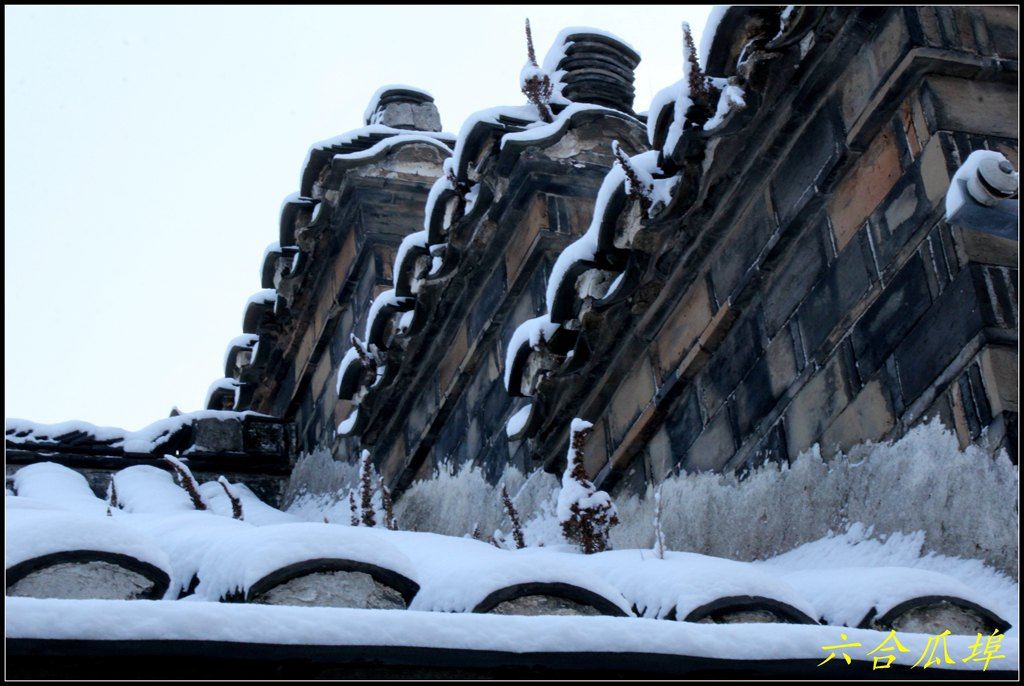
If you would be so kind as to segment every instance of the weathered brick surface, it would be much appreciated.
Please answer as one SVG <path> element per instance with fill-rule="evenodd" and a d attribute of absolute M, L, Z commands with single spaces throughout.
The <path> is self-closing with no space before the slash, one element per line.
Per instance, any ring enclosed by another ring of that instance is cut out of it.
<path fill-rule="evenodd" d="M 833 107 L 827 106 L 821 109 L 804 130 L 793 142 L 793 146 L 772 182 L 772 196 L 780 224 L 785 225 L 799 215 L 813 195 L 846 153 L 843 134 L 839 118 Z"/>
<path fill-rule="evenodd" d="M 931 298 L 928 290 L 923 259 L 916 254 L 886 287 L 872 305 L 854 326 L 851 337 L 859 373 L 865 377 L 870 376 L 879 367 L 930 305 Z"/>
<path fill-rule="evenodd" d="M 848 403 L 853 392 L 849 384 L 847 375 L 843 367 L 843 357 L 836 353 L 810 379 L 794 398 L 785 414 L 788 444 L 787 448 L 789 455 L 796 456 L 818 441 L 833 419 Z"/>
<path fill-rule="evenodd" d="M 955 131 L 1012 138 L 1018 137 L 1016 92 L 999 83 L 936 75 L 928 78 L 923 93 L 923 104 L 933 130 Z M 993 118 L 993 112 L 998 112 L 999 116 Z"/>
<path fill-rule="evenodd" d="M 686 470 L 692 472 L 711 471 L 720 470 L 734 451 L 736 446 L 732 424 L 727 407 L 723 407 L 708 423 L 704 430 L 693 443 L 688 451 L 683 465 Z"/>
<path fill-rule="evenodd" d="M 877 441 L 885 437 L 894 426 L 896 419 L 886 390 L 879 381 L 870 381 L 856 397 L 836 418 L 821 436 L 822 453 L 829 454 L 835 450 L 847 450 L 859 443 L 867 441 Z"/>
<path fill-rule="evenodd" d="M 704 328 L 711 320 L 712 314 L 705 280 L 698 280 L 673 310 L 654 343 L 661 378 L 676 367 Z"/>
<path fill-rule="evenodd" d="M 834 231 L 837 250 L 842 251 L 862 226 L 867 218 L 882 201 L 902 175 L 901 163 L 895 132 L 887 125 L 875 138 L 866 151 L 861 155 L 854 168 L 839 184 L 829 204 L 829 213 Z"/>
<path fill-rule="evenodd" d="M 866 227 L 858 239 L 851 242 L 837 257 L 824 276 L 810 291 L 797 313 L 806 350 L 809 356 L 815 355 L 833 332 L 839 322 L 850 317 L 851 313 L 863 303 L 864 296 L 874 281 L 874 267 L 866 236 Z"/>

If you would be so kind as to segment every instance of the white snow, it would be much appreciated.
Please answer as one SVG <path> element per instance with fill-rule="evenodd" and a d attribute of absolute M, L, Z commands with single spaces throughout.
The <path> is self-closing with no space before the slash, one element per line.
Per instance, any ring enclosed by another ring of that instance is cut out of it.
<path fill-rule="evenodd" d="M 409 130 L 394 128 L 379 124 L 370 124 L 318 142 L 313 144 L 308 150 L 300 168 L 300 175 L 304 174 L 312 158 L 313 153 L 325 151 L 333 147 L 348 144 L 359 138 L 374 135 L 396 136 L 409 135 Z M 419 135 L 435 138 L 444 141 L 452 141 L 451 133 L 441 132 L 418 132 Z M 285 198 L 285 203 L 300 199 L 297 193 Z"/>
<path fill-rule="evenodd" d="M 261 272 L 262 270 L 262 266 L 265 262 L 268 256 L 272 253 L 281 253 L 281 246 L 279 241 L 274 241 L 267 245 L 264 251 L 260 264 Z"/>
<path fill-rule="evenodd" d="M 368 312 L 364 336 L 365 340 L 369 341 L 372 328 L 379 313 L 382 308 L 387 305 L 392 306 L 397 306 L 401 305 L 409 300 L 409 298 L 396 296 L 394 289 L 389 289 L 380 293 L 373 301 Z"/>
<path fill-rule="evenodd" d="M 275 289 L 271 288 L 266 289 L 262 289 L 248 297 L 246 302 L 246 306 L 255 303 L 264 305 L 276 303 L 278 295 Z"/>
<path fill-rule="evenodd" d="M 660 114 L 663 108 L 674 102 L 680 92 L 687 92 L 687 86 L 685 82 L 681 80 L 660 90 L 653 97 L 649 109 L 650 113 L 646 122 L 647 134 L 649 144 L 653 145 L 654 143 L 659 114 Z M 664 149 L 669 152 L 672 149 L 666 143 Z"/>
<path fill-rule="evenodd" d="M 500 142 L 500 147 L 503 148 L 508 141 L 527 142 L 540 140 L 562 134 L 576 114 L 587 111 L 605 111 L 621 117 L 621 111 L 595 104 L 585 103 L 572 103 L 554 117 L 554 122 L 546 123 L 539 121 L 530 125 L 523 131 L 508 133 L 503 135 Z"/>
<path fill-rule="evenodd" d="M 779 21 L 779 30 L 775 37 L 780 36 L 786 29 L 792 14 L 796 7 L 797 6 L 790 5 L 785 7 L 780 14 Z"/>
<path fill-rule="evenodd" d="M 358 419 L 359 408 L 356 406 L 342 422 L 340 422 L 336 430 L 337 435 L 342 436 L 346 436 L 350 434 Z"/>
<path fill-rule="evenodd" d="M 23 467 L 14 474 L 14 488 L 19 497 L 25 497 L 58 509 L 90 514 L 105 515 L 107 504 L 95 495 L 84 477 L 70 468 L 51 462 L 40 462 Z"/>
<path fill-rule="evenodd" d="M 171 581 L 167 597 L 174 598 L 187 589 L 198 571 L 200 563 L 208 548 L 218 542 L 231 539 L 250 528 L 251 524 L 207 511 L 192 510 L 168 513 L 129 514 L 118 511 L 114 516 L 117 522 L 134 530 L 140 535 L 148 537 L 168 555 Z"/>
<path fill-rule="evenodd" d="M 334 155 L 333 159 L 355 160 L 368 159 L 398 146 L 413 143 L 423 143 L 437 148 L 447 155 L 451 153 L 451 149 L 440 139 L 428 133 L 406 133 L 389 137 L 380 141 L 367 149 L 350 153 L 339 153 Z M 321 203 L 317 205 L 317 210 L 320 206 Z"/>
<path fill-rule="evenodd" d="M 260 526 L 298 522 L 298 518 L 270 506 L 265 503 L 255 495 L 249 487 L 242 482 L 230 483 L 231 489 L 241 501 L 244 515 L 244 521 L 249 524 Z M 215 481 L 209 481 L 199 485 L 199 490 L 210 511 L 229 519 L 233 517 L 233 509 L 230 501 L 220 484 Z"/>
<path fill-rule="evenodd" d="M 225 352 L 224 363 L 225 368 L 228 364 L 230 354 L 234 348 L 254 348 L 260 337 L 256 334 L 242 334 L 230 340 Z"/>
<path fill-rule="evenodd" d="M 816 606 L 808 601 L 801 588 L 768 570 L 746 563 L 692 553 L 666 551 L 664 559 L 658 559 L 651 550 L 612 550 L 578 557 L 578 563 L 600 575 L 619 590 L 644 617 L 662 618 L 676 608 L 676 618 L 681 621 L 694 610 L 720 598 L 749 595 L 766 597 L 792 606 L 816 620 Z"/>
<path fill-rule="evenodd" d="M 712 130 L 720 125 L 731 111 L 744 108 L 746 105 L 744 98 L 745 93 L 741 87 L 730 84 L 723 88 L 718 101 L 715 114 L 703 126 L 703 130 Z"/>
<path fill-rule="evenodd" d="M 67 600 L 20 598 L 6 598 L 6 637 L 11 638 L 39 638 L 109 640 L 196 640 L 301 645 L 384 645 L 527 652 L 630 652 L 696 656 L 726 659 L 824 659 L 822 647 L 840 640 L 835 627 L 804 625 L 729 624 L 712 625 L 607 617 L 545 617 L 433 613 L 422 612 L 165 601 Z M 867 669 L 873 660 L 867 653 L 887 637 L 884 632 L 844 628 L 849 641 L 862 644 L 847 651 Z M 989 669 L 1017 670 L 1020 650 L 1016 637 L 1004 639 L 999 653 L 1006 656 L 990 663 Z M 929 636 L 918 634 L 900 634 L 900 640 L 911 652 L 896 661 L 907 667 L 924 651 Z M 959 658 L 968 655 L 975 637 L 949 636 L 949 653 Z M 975 672 L 982 664 L 958 660 L 947 668 Z"/>
<path fill-rule="evenodd" d="M 545 314 L 525 321 L 515 329 L 506 349 L 504 381 L 507 390 L 511 380 L 511 370 L 513 362 L 517 353 L 524 343 L 529 342 L 530 346 L 534 348 L 540 344 L 542 340 L 548 340 L 559 329 L 559 325 L 551 323 L 549 315 Z"/>
<path fill-rule="evenodd" d="M 348 349 L 340 362 L 336 379 L 336 395 L 340 396 L 342 380 L 347 370 L 351 364 L 361 364 L 358 350 L 353 346 Z"/>
<path fill-rule="evenodd" d="M 453 185 L 447 175 L 454 172 L 453 162 L 454 156 L 445 159 L 442 169 L 442 175 L 435 180 L 430 189 L 424 208 L 424 212 L 423 227 L 424 231 L 428 231 L 430 227 L 430 223 L 434 208 L 441 194 L 447 191 L 454 190 Z M 456 154 L 458 154 L 459 148 L 457 142 L 456 147 Z"/>
<path fill-rule="evenodd" d="M 992 600 L 953 578 L 940 573 L 919 569 L 896 567 L 852 567 L 848 568 L 829 568 L 825 575 L 820 568 L 787 573 L 783 578 L 795 587 L 799 588 L 805 597 L 812 599 L 821 617 L 830 625 L 857 626 L 873 607 L 880 617 L 902 602 L 916 598 L 939 595 L 951 596 L 971 601 L 985 607 L 993 607 Z"/>
<path fill-rule="evenodd" d="M 506 424 L 506 435 L 510 438 L 520 433 L 530 417 L 530 413 L 532 409 L 532 403 L 528 403 L 510 417 Z"/>
<path fill-rule="evenodd" d="M 208 547 L 199 568 L 200 583 L 196 591 L 197 596 L 214 601 L 236 592 L 245 593 L 255 583 L 271 572 L 295 563 L 321 558 L 346 559 L 376 565 L 399 573 L 416 581 L 415 569 L 406 556 L 381 537 L 378 530 L 331 524 L 302 522 L 254 527 Z"/>
<path fill-rule="evenodd" d="M 755 564 L 781 573 L 785 579 L 795 574 L 818 575 L 826 579 L 836 570 L 875 568 L 911 570 L 941 574 L 945 580 L 942 584 L 963 597 L 990 609 L 1013 625 L 1008 633 L 1016 634 L 1019 615 L 1019 583 L 978 560 L 926 552 L 924 531 L 910 533 L 876 534 L 871 528 L 855 522 L 842 534 L 831 534 Z M 845 608 L 841 599 L 826 599 L 822 588 L 811 584 L 800 590 L 826 615 L 843 622 L 855 615 L 857 606 L 865 609 L 854 621 L 859 622 L 875 600 L 882 602 L 891 591 L 886 585 L 872 586 L 869 573 L 863 577 L 866 582 L 849 587 L 856 596 L 849 600 L 860 604 Z M 950 583 L 959 584 L 959 589 Z"/>
<path fill-rule="evenodd" d="M 155 540 L 120 522 L 114 517 L 81 514 L 77 512 L 9 507 L 5 509 L 6 528 L 5 543 L 5 568 L 48 554 L 80 550 L 89 550 L 123 554 L 151 564 L 171 575 L 171 565 L 168 557 Z"/>
<path fill-rule="evenodd" d="M 720 23 L 725 14 L 731 6 L 726 6 L 714 6 L 709 14 L 708 18 L 703 29 L 699 49 L 699 58 L 700 64 L 706 69 L 708 62 L 709 54 Z M 651 111 L 655 111 L 652 106 Z"/>
<path fill-rule="evenodd" d="M 427 238 L 428 234 L 426 229 L 405 235 L 399 247 L 394 260 L 393 279 L 393 284 L 397 288 L 401 267 L 409 250 L 413 248 L 421 248 L 426 249 L 428 244 Z"/>
<path fill-rule="evenodd" d="M 84 421 L 71 421 L 46 425 L 22 419 L 11 418 L 6 420 L 6 441 L 10 443 L 59 444 L 58 437 L 79 431 L 89 435 L 97 441 L 111 441 L 111 448 L 120 448 L 129 453 L 151 453 L 166 442 L 171 436 L 184 427 L 202 419 L 212 419 L 241 421 L 245 416 L 266 416 L 252 411 L 239 412 L 219 410 L 203 410 L 158 420 L 136 432 L 114 427 L 99 427 Z"/>
<path fill-rule="evenodd" d="M 623 187 L 626 179 L 624 170 L 616 163 L 607 173 L 595 198 L 592 220 L 586 232 L 562 251 L 553 266 L 546 288 L 546 305 L 549 313 L 552 309 L 554 300 L 564 275 L 573 264 L 579 261 L 593 260 L 596 254 L 599 230 L 604 217 L 605 209 L 614 192 Z"/>
<path fill-rule="evenodd" d="M 192 500 L 186 491 L 175 483 L 174 477 L 167 471 L 151 465 L 134 465 L 114 474 L 113 478 L 121 508 L 128 512 L 137 513 L 149 513 L 186 512 L 194 511 Z"/>
<path fill-rule="evenodd" d="M 975 202 L 965 196 L 965 185 L 977 174 L 979 166 L 984 162 L 993 162 L 998 163 L 1006 160 L 1005 156 L 999 152 L 986 150 L 976 150 L 969 155 L 953 175 L 945 199 L 945 218 L 948 222 L 965 202 Z M 1018 172 L 1013 172 L 1014 178 L 1018 177 Z"/>
<path fill-rule="evenodd" d="M 223 377 L 212 382 L 208 388 L 204 403 L 208 407 L 214 394 L 219 391 L 228 390 L 235 394 L 239 386 L 239 382 L 233 378 L 227 377 Z"/>
<path fill-rule="evenodd" d="M 387 537 L 415 563 L 421 588 L 408 609 L 441 612 L 469 612 L 493 592 L 515 585 L 533 582 L 560 582 L 586 589 L 610 601 L 626 614 L 631 615 L 630 606 L 615 587 L 600 576 L 575 563 L 580 556 L 551 553 L 540 549 L 504 550 L 470 538 L 440 537 L 435 534 L 407 532 L 393 532 L 399 534 Z"/>
<path fill-rule="evenodd" d="M 414 308 L 401 314 L 398 321 L 397 328 L 402 332 L 407 332 L 412 325 L 415 318 L 416 312 Z"/>
<path fill-rule="evenodd" d="M 612 295 L 621 284 L 621 283 L 626 272 L 622 272 L 614 279 L 608 289 L 605 293 L 604 297 L 606 298 Z"/>
<path fill-rule="evenodd" d="M 466 119 L 460 128 L 451 162 L 451 169 L 456 171 L 460 168 L 462 154 L 469 135 L 475 126 L 482 122 L 497 124 L 501 116 L 532 122 L 539 122 L 539 114 L 533 105 L 528 104 L 519 106 L 500 106 L 489 108 L 475 112 Z"/>

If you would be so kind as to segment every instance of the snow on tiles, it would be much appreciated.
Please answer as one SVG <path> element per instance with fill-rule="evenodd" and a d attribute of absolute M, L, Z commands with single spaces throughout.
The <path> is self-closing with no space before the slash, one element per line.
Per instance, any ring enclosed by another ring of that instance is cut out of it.
<path fill-rule="evenodd" d="M 664 655 L 684 655 L 732 660 L 801 659 L 820 660 L 827 655 L 820 647 L 840 640 L 833 627 L 784 625 L 768 627 L 750 624 L 719 626 L 605 617 L 524 617 L 414 612 L 384 612 L 385 622 L 380 611 L 331 608 L 307 608 L 167 602 L 69 601 L 20 598 L 7 600 L 7 637 L 119 640 L 198 640 L 330 646 L 359 645 L 405 646 L 521 652 L 600 653 L 614 645 L 616 652 Z M 844 632 L 856 647 L 849 650 L 860 666 L 873 663 L 867 652 L 886 638 L 884 632 L 850 629 Z M 991 669 L 1017 669 L 1019 658 L 1017 640 L 1008 638 L 1002 645 L 1003 658 L 991 663 Z M 973 637 L 955 636 L 948 638 L 948 651 L 960 658 L 969 655 Z M 926 651 L 928 636 L 908 633 L 900 639 L 914 657 Z M 980 663 L 958 661 L 947 668 L 966 672 L 981 670 Z M 743 646 L 742 657 L 737 658 L 737 646 Z"/>

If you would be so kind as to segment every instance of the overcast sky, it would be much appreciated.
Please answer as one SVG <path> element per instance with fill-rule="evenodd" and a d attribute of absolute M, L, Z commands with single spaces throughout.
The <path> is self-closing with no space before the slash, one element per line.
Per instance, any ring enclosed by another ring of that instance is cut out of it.
<path fill-rule="evenodd" d="M 469 113 L 494 105 L 525 103 L 517 85 L 525 54 L 522 19 L 530 17 L 540 58 L 563 26 L 592 26 L 615 32 L 643 54 L 636 81 L 637 111 L 644 111 L 654 92 L 681 78 L 681 21 L 691 22 L 698 44 L 709 6 L 402 7 L 5 7 L 5 415 L 47 422 L 75 419 L 134 429 L 167 415 L 175 404 L 184 411 L 201 409 L 209 383 L 223 375 L 223 353 L 229 340 L 240 333 L 245 299 L 258 289 L 263 248 L 277 238 L 280 200 L 298 188 L 300 165 L 310 143 L 359 127 L 367 100 L 381 83 L 408 83 L 433 93 L 446 130 L 456 132 Z"/>

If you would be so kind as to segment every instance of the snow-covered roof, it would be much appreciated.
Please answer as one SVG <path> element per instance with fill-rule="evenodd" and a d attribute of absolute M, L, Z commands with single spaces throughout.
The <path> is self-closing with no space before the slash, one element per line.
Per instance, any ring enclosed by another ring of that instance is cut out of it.
<path fill-rule="evenodd" d="M 561 545 L 505 550 L 471 538 L 301 521 L 264 503 L 242 484 L 230 485 L 243 501 L 244 521 L 235 520 L 223 487 L 213 480 L 199 486 L 210 509 L 197 512 L 167 472 L 151 467 L 131 467 L 114 474 L 120 508 L 108 517 L 82 477 L 61 466 L 41 464 L 23 468 L 15 477 L 15 487 L 27 494 L 6 497 L 8 567 L 47 554 L 90 549 L 129 556 L 163 570 L 172 580 L 166 598 L 175 598 L 197 580 L 196 595 L 180 607 L 203 607 L 203 623 L 156 621 L 157 614 L 133 615 L 169 639 L 206 630 L 207 623 L 222 628 L 232 607 L 214 601 L 244 593 L 269 575 L 291 568 L 309 574 L 319 560 L 347 560 L 395 574 L 413 584 L 409 613 L 366 611 L 325 615 L 317 608 L 301 608 L 307 618 L 379 616 L 395 638 L 405 635 L 393 627 L 405 617 L 433 617 L 439 636 L 452 629 L 453 612 L 469 614 L 498 591 L 525 585 L 524 593 L 544 593 L 545 584 L 562 584 L 608 602 L 625 616 L 683 620 L 701 610 L 732 599 L 762 599 L 788 611 L 789 620 L 807 625 L 776 624 L 746 625 L 760 637 L 805 631 L 833 638 L 838 626 L 850 634 L 866 631 L 855 627 L 871 609 L 877 617 L 910 599 L 931 596 L 959 598 L 1002 620 L 1001 614 L 1014 610 L 985 591 L 938 572 L 917 568 L 873 565 L 881 551 L 868 545 L 849 547 L 830 537 L 763 562 L 748 563 L 685 552 L 666 551 L 662 559 L 650 550 L 612 550 L 585 556 Z M 549 617 L 523 618 L 542 628 L 555 620 L 582 629 L 596 621 L 614 621 L 624 637 L 650 626 L 692 626 L 689 648 L 712 645 L 718 636 L 739 626 L 646 621 L 627 625 L 630 619 L 594 618 Z M 112 601 L 60 601 L 62 610 L 104 622 Z M 39 636 L 61 637 L 70 624 L 35 614 Z M 233 640 L 267 642 L 274 633 L 250 639 L 247 633 L 233 634 Z M 303 635 L 298 624 L 287 634 L 293 642 Z M 299 609 L 279 608 L 278 618 L 287 618 Z M 847 559 L 863 561 L 864 567 L 843 567 Z M 735 649 L 723 647 L 722 657 L 736 657 Z M 831 626 L 822 628 L 813 622 L 822 616 Z M 152 609 L 168 618 L 178 611 Z M 29 613 L 46 605 L 23 604 Z M 1016 628 L 1009 628 L 1011 642 L 1016 640 Z M 246 615 L 254 622 L 263 615 Z M 134 605 L 156 608 L 151 602 Z"/>
<path fill-rule="evenodd" d="M 5 542 L 5 568 L 9 569 L 19 564 L 46 555 L 76 551 L 94 551 L 124 555 L 152 565 L 171 575 L 171 565 L 168 557 L 155 540 L 136 531 L 113 518 L 102 515 L 84 515 L 77 511 L 16 508 L 5 508 L 6 529 Z"/>
<path fill-rule="evenodd" d="M 624 668 L 644 655 L 693 657 L 728 661 L 734 668 L 755 660 L 804 660 L 810 667 L 823 659 L 822 647 L 840 640 L 835 627 L 810 625 L 744 624 L 713 625 L 615 617 L 513 616 L 467 613 L 463 614 L 172 601 L 78 601 L 7 598 L 6 638 L 124 641 L 201 641 L 293 646 L 384 646 L 447 650 L 496 651 L 519 655 L 573 654 L 574 660 L 588 661 L 591 655 L 622 654 Z M 884 632 L 856 629 L 843 629 L 853 647 L 848 649 L 858 671 L 870 669 L 874 658 L 867 653 L 887 638 Z M 1006 656 L 989 664 L 989 670 L 1017 670 L 1019 663 L 1019 641 L 1011 637 L 1003 641 L 999 654 Z M 923 654 L 931 637 L 922 634 L 900 635 L 900 642 L 915 656 Z M 975 636 L 948 636 L 947 645 L 951 655 L 970 655 Z M 958 660 L 944 668 L 975 674 L 982 670 L 982 663 Z"/>
<path fill-rule="evenodd" d="M 99 427 L 84 421 L 71 421 L 52 424 L 42 424 L 22 419 L 11 418 L 6 420 L 5 437 L 8 445 L 34 445 L 43 446 L 74 445 L 79 443 L 104 444 L 112 450 L 128 453 L 152 453 L 171 439 L 181 430 L 198 420 L 211 419 L 240 421 L 247 416 L 264 416 L 254 412 L 240 412 L 217 410 L 202 410 L 182 414 L 158 420 L 137 431 L 129 431 L 114 427 Z"/>
<path fill-rule="evenodd" d="M 302 522 L 264 526 L 245 530 L 229 540 L 215 542 L 208 550 L 201 563 L 198 572 L 200 581 L 195 593 L 200 597 L 214 601 L 237 594 L 245 594 L 256 583 L 273 572 L 297 563 L 321 559 L 342 559 L 365 563 L 401 574 L 415 581 L 416 570 L 404 555 L 372 531 L 360 528 L 319 523 Z"/>

